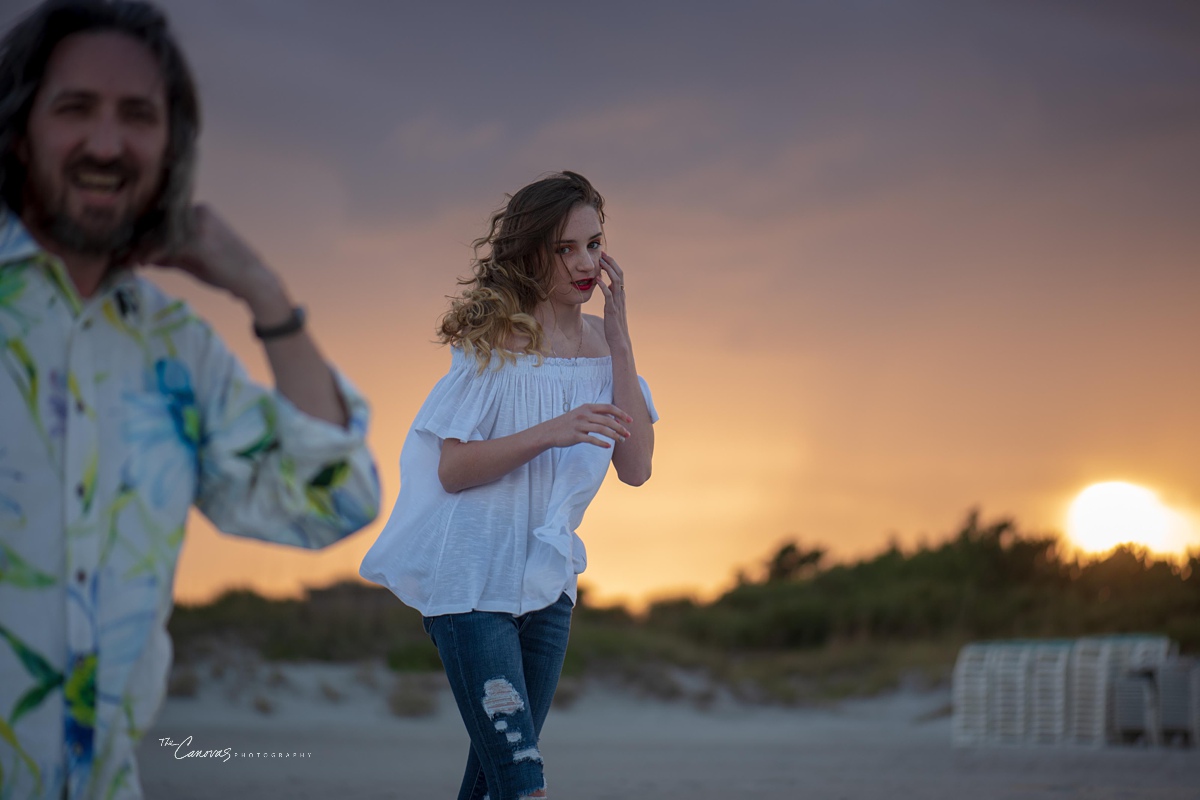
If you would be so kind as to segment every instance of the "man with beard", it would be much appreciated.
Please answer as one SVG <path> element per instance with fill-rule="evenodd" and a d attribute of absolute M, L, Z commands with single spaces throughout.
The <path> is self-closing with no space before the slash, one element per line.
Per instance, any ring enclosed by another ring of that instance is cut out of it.
<path fill-rule="evenodd" d="M 172 653 L 166 627 L 185 518 L 193 502 L 223 531 L 304 547 L 323 547 L 362 527 L 377 514 L 380 487 L 364 439 L 368 412 L 363 398 L 322 359 L 283 283 L 212 209 L 193 206 L 190 197 L 199 114 L 193 81 L 162 15 L 152 5 L 126 0 L 50 0 L 29 13 L 0 42 L 0 507 L 0 798 L 133 798 L 141 796 L 133 750 L 163 698 Z M 275 392 L 256 386 L 208 326 L 133 269 L 147 263 L 182 271 L 245 302 L 274 374 Z"/>

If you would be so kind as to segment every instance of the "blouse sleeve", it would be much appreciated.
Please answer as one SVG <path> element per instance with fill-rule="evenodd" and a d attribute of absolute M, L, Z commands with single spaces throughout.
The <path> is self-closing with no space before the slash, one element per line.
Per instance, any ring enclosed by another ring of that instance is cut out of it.
<path fill-rule="evenodd" d="M 653 401 L 650 389 L 645 379 L 640 375 L 638 375 L 639 386 L 647 407 L 651 419 L 651 423 L 655 423 L 659 420 L 659 416 Z"/>
<path fill-rule="evenodd" d="M 379 512 L 380 488 L 376 467 L 365 441 L 369 412 L 365 399 L 338 370 L 333 370 L 337 388 L 349 415 L 346 428 L 306 415 L 280 394 L 250 381 L 241 364 L 206 325 L 201 325 L 205 335 L 195 369 L 202 438 L 198 454 L 200 471 L 196 505 L 223 532 L 308 548 L 320 548 L 337 541 L 371 522 Z"/>
<path fill-rule="evenodd" d="M 412 428 L 414 432 L 430 434 L 440 439 L 457 439 L 463 441 L 477 441 L 489 438 L 495 427 L 501 404 L 505 396 L 502 390 L 503 374 L 490 367 L 480 373 L 474 359 L 454 349 L 450 370 L 434 387 L 415 417 Z"/>

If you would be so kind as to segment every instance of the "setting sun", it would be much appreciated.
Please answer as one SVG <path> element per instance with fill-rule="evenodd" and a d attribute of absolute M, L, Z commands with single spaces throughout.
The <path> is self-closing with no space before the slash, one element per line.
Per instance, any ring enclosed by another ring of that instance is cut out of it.
<path fill-rule="evenodd" d="M 1162 503 L 1153 491 L 1133 484 L 1113 481 L 1095 484 L 1082 491 L 1073 502 L 1069 510 L 1067 527 L 1070 538 L 1082 550 L 1094 553 L 1106 551 L 1118 545 L 1127 543 L 1141 545 L 1156 553 L 1171 553 L 1182 552 L 1189 531 L 1187 521 L 1183 516 Z"/>

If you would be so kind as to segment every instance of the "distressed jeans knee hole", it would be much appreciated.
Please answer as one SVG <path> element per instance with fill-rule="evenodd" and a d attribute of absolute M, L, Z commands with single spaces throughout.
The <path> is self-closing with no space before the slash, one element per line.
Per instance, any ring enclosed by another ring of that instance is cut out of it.
<path fill-rule="evenodd" d="M 482 705 L 490 720 L 500 715 L 510 715 L 525 709 L 524 701 L 513 685 L 506 678 L 498 677 L 486 681 L 484 685 L 484 695 L 482 699 Z M 497 730 L 503 730 L 498 725 Z"/>

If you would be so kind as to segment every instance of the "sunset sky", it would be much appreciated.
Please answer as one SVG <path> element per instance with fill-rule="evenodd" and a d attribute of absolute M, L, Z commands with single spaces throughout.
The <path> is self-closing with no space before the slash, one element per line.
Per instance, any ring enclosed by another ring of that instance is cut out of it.
<path fill-rule="evenodd" d="M 945 2 L 436 3 L 173 0 L 165 3 L 199 79 L 205 114 L 199 190 L 284 275 L 326 353 L 370 398 L 385 503 L 378 524 L 317 555 L 220 536 L 196 515 L 179 565 L 177 597 L 193 602 L 240 584 L 281 595 L 353 575 L 397 496 L 399 447 L 419 404 L 448 365 L 449 352 L 432 343 L 434 325 L 488 215 L 511 192 L 551 170 L 580 170 L 608 201 L 607 248 L 626 271 L 635 355 L 659 408 L 654 478 L 642 488 L 623 487 L 612 474 L 580 528 L 591 558 L 584 580 L 601 599 L 635 601 L 676 592 L 712 593 L 794 536 L 841 559 L 944 537 L 974 504 L 1037 532 L 1061 531 L 1070 501 L 1089 484 L 1119 479 L 1148 487 L 1181 515 L 1200 514 L 1200 8 L 1187 2 Z M 268 376 L 245 311 L 229 300 L 169 275 L 162 283 L 193 301 L 260 377 Z M 5 28 L 31 2 L 2 0 L 0 22 Z"/>

